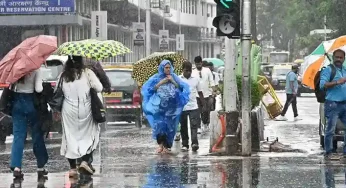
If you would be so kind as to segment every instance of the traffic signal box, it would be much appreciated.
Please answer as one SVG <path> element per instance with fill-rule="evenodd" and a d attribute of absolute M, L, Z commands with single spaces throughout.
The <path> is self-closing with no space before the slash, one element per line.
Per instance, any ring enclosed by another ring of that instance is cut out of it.
<path fill-rule="evenodd" d="M 226 36 L 229 38 L 237 39 L 240 38 L 240 0 L 214 0 L 217 5 L 217 14 L 216 16 L 213 20 L 213 26 L 216 27 L 217 31 L 217 36 Z"/>

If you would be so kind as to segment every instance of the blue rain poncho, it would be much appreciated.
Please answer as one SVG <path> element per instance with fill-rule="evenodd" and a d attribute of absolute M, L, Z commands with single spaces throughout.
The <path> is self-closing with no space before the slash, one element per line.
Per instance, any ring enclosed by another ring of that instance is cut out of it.
<path fill-rule="evenodd" d="M 142 107 L 146 117 L 149 123 L 152 128 L 153 137 L 156 141 L 160 137 L 164 136 L 166 139 L 166 144 L 168 148 L 172 147 L 173 142 L 175 135 L 180 116 L 182 112 L 183 108 L 189 100 L 189 96 L 190 92 L 189 86 L 180 79 L 174 72 L 172 64 L 167 60 L 163 60 L 160 64 L 158 69 L 158 73 L 152 76 L 146 81 L 142 87 L 141 93 L 143 97 Z M 167 64 L 171 64 L 170 74 L 175 81 L 179 85 L 178 89 L 173 83 L 169 82 L 162 85 L 155 91 L 155 86 L 162 80 L 167 76 L 164 72 L 164 68 Z"/>

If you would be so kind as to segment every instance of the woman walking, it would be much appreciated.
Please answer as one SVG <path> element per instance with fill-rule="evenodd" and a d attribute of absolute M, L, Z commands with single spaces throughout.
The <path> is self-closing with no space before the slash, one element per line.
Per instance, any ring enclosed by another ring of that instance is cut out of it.
<path fill-rule="evenodd" d="M 187 103 L 189 99 L 190 90 L 188 85 L 181 80 L 174 72 L 171 62 L 167 60 L 163 60 L 160 64 L 158 69 L 158 73 L 149 78 L 148 82 L 145 82 L 142 88 L 143 102 L 143 109 L 147 119 L 152 128 L 153 136 L 154 139 L 157 140 L 158 145 L 157 153 L 167 153 L 172 146 L 180 116 L 182 112 L 183 108 Z"/>
<path fill-rule="evenodd" d="M 70 56 L 65 66 L 64 71 L 61 76 L 62 88 L 64 95 L 64 100 L 62 108 L 62 120 L 63 132 L 61 150 L 61 155 L 64 155 L 68 159 L 70 166 L 69 176 L 73 177 L 77 175 L 77 169 L 76 162 L 80 157 L 82 161 L 79 167 L 79 170 L 86 172 L 92 175 L 94 173 L 91 164 L 92 153 L 96 148 L 99 142 L 100 129 L 97 123 L 94 122 L 91 109 L 90 88 L 94 88 L 97 92 L 101 92 L 103 88 L 101 83 L 93 71 L 84 67 L 82 57 L 78 56 Z"/>
<path fill-rule="evenodd" d="M 41 124 L 39 121 L 39 117 L 37 109 L 35 105 L 35 93 L 33 92 L 41 93 L 43 89 L 42 82 L 41 73 L 39 69 L 29 74 L 24 76 L 16 83 L 12 85 L 13 95 L 13 106 L 12 110 L 13 128 L 13 133 L 14 137 L 12 146 L 11 159 L 11 169 L 15 178 L 23 178 L 24 174 L 22 172 L 22 162 L 24 146 L 27 134 L 27 128 L 30 124 L 32 132 L 33 151 L 37 161 L 37 170 L 38 176 L 44 176 L 48 174 L 48 172 L 44 167 L 48 160 L 48 155 L 45 144 L 44 139 L 44 134 L 41 128 Z"/>

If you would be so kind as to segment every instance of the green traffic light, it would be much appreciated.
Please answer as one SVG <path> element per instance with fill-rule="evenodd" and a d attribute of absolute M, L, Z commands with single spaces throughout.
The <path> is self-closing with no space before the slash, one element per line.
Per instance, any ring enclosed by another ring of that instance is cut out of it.
<path fill-rule="evenodd" d="M 220 1 L 225 8 L 230 8 L 228 4 L 227 3 L 227 2 L 231 2 L 234 0 L 220 0 Z"/>

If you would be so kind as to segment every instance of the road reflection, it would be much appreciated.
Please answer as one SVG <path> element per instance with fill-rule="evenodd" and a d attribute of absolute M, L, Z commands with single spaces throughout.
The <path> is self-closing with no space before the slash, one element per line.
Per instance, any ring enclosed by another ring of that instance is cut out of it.
<path fill-rule="evenodd" d="M 324 185 L 323 187 L 329 188 L 342 187 L 346 187 L 346 168 L 344 165 L 341 169 L 340 166 L 340 165 L 327 164 L 327 165 L 321 167 L 322 173 L 322 182 Z M 324 177 L 323 175 L 324 173 Z"/>

